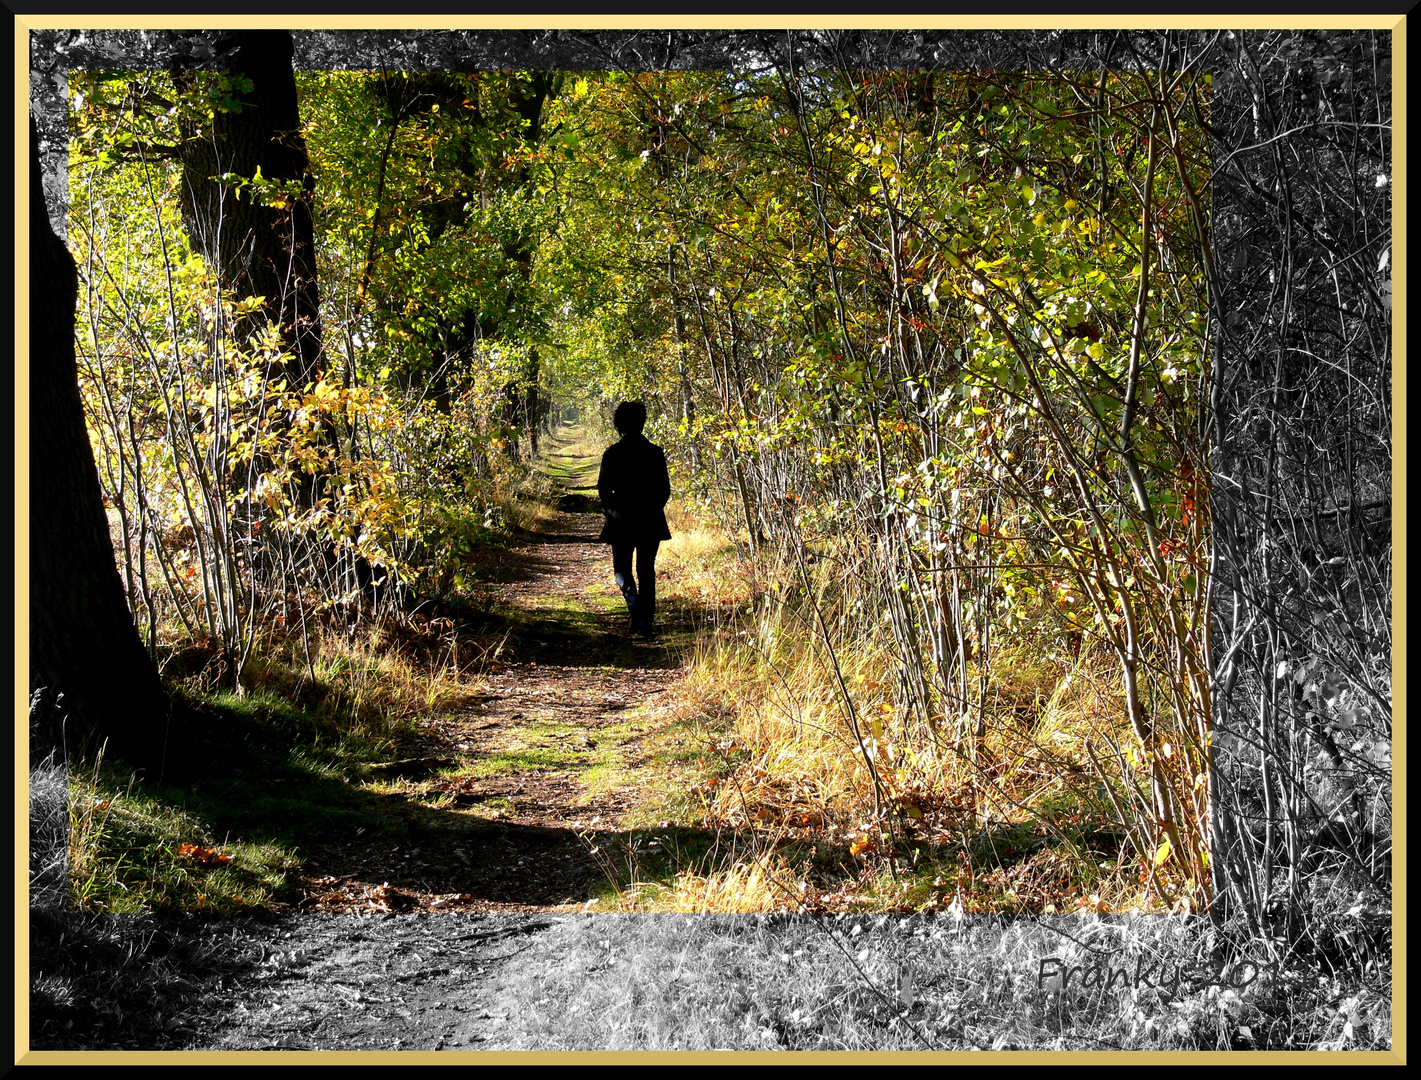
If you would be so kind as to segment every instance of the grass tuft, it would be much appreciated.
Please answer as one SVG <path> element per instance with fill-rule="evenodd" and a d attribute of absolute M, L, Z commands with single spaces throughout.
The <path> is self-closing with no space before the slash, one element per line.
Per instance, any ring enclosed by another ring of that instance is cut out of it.
<path fill-rule="evenodd" d="M 69 788 L 67 768 L 51 759 L 30 770 L 29 802 L 30 843 L 29 856 L 29 901 L 31 909 L 44 910 L 62 909 L 66 903 L 68 891 L 68 838 Z"/>
<path fill-rule="evenodd" d="M 174 791 L 139 786 L 133 776 L 101 761 L 71 778 L 69 805 L 69 881 L 72 906 L 79 911 L 116 914 L 168 910 L 229 912 L 268 906 L 284 884 L 284 871 L 294 863 L 294 852 L 272 842 L 216 836 L 200 815 L 185 809 Z"/>

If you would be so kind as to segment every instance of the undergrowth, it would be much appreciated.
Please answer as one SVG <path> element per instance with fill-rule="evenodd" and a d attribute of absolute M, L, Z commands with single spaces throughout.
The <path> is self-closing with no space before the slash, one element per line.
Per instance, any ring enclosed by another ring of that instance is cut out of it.
<path fill-rule="evenodd" d="M 1108 788 L 1093 763 L 1124 744 L 1125 723 L 1112 659 L 1084 649 L 1070 656 L 1047 637 L 997 647 L 987 692 L 967 738 L 951 736 L 944 723 L 930 731 L 894 702 L 894 656 L 866 626 L 830 653 L 806 624 L 806 599 L 792 581 L 759 575 L 729 540 L 686 507 L 676 507 L 666 578 L 721 616 L 691 645 L 663 744 L 663 755 L 676 758 L 685 782 L 667 795 L 662 809 L 684 826 L 701 830 L 701 843 L 682 844 L 679 863 L 664 847 L 629 852 L 612 868 L 624 885 L 617 905 L 623 911 L 830 911 L 859 909 L 1022 913 L 1140 911 L 1160 908 L 1123 813 L 1137 792 Z"/>
<path fill-rule="evenodd" d="M 1049 917 L 737 916 L 686 917 L 668 915 L 574 918 L 542 937 L 502 984 L 497 1048 L 552 1050 L 1150 1050 L 1376 1050 L 1390 1047 L 1391 1007 L 1384 987 L 1352 986 L 1227 945 L 1198 918 Z"/>

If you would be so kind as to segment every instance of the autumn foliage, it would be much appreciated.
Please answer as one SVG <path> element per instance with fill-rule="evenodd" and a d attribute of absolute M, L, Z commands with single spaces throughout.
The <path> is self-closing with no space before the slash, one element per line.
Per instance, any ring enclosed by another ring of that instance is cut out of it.
<path fill-rule="evenodd" d="M 261 623 L 311 609 L 362 610 L 459 591 L 471 550 L 500 528 L 520 471 L 558 409 L 593 421 L 624 397 L 651 403 L 650 433 L 674 452 L 677 488 L 738 545 L 752 580 L 736 640 L 705 646 L 700 668 L 746 690 L 722 764 L 753 784 L 757 806 L 712 777 L 694 789 L 713 819 L 837 833 L 851 858 L 893 869 L 915 842 L 948 841 L 970 855 L 1002 830 L 1022 830 L 1035 874 L 1065 859 L 1081 879 L 1049 905 L 1201 911 L 1211 905 L 1215 727 L 1216 437 L 1240 416 L 1219 416 L 1219 331 L 1243 332 L 1220 298 L 1216 88 L 1199 56 L 1230 46 L 1202 39 L 1157 69 L 901 71 L 803 70 L 792 46 L 771 66 L 752 71 L 313 72 L 296 75 L 310 174 L 301 183 L 221 172 L 223 198 L 264 206 L 276 222 L 310 204 L 321 287 L 322 366 L 292 366 L 290 333 L 265 296 L 243 295 L 189 236 L 175 196 L 184 145 L 223 129 L 253 90 L 240 76 L 75 75 L 71 240 L 81 267 L 80 371 L 133 613 L 155 655 L 178 634 L 218 641 L 239 678 Z M 1386 691 L 1341 679 L 1335 656 L 1271 651 L 1275 684 L 1294 680 L 1302 700 L 1360 723 L 1380 716 Z M 1346 440 L 1315 447 L 1297 430 L 1269 447 L 1280 492 Z M 1001 891 L 973 899 L 974 870 L 942 887 L 935 901 L 1027 908 L 1002 867 Z M 1279 371 L 1273 404 L 1307 390 Z M 1368 486 L 1347 505 L 1380 507 L 1387 493 Z M 1253 881 L 1250 904 L 1264 904 L 1272 886 Z M 1098 860 L 1101 833 L 1120 839 Z"/>

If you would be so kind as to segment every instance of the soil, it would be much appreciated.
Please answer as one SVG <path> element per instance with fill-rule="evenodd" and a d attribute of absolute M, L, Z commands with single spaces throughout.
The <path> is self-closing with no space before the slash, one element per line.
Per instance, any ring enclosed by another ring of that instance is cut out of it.
<path fill-rule="evenodd" d="M 203 1009 L 207 1016 L 188 1016 L 167 1048 L 212 1051 L 416 1051 L 500 1049 L 500 1033 L 509 1019 L 499 999 L 500 974 L 530 948 L 531 941 L 573 916 L 550 918 L 526 915 L 385 915 L 289 916 L 232 925 L 231 932 L 242 936 L 249 961 L 222 993 L 222 1009 Z"/>

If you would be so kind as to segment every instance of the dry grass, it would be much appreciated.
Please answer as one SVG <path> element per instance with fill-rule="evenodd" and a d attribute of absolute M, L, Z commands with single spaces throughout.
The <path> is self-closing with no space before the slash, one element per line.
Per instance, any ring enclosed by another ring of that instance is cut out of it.
<path fill-rule="evenodd" d="M 743 574 L 744 568 L 737 563 L 735 542 L 721 530 L 695 513 L 694 509 L 684 502 L 677 500 L 667 505 L 666 514 L 672 537 L 659 548 L 658 558 L 676 570 L 677 575 L 688 595 L 704 595 L 722 601 L 746 600 L 750 598 L 742 583 L 748 580 Z M 726 585 L 738 585 L 737 589 L 727 593 Z"/>
<path fill-rule="evenodd" d="M 516 484 L 506 489 L 497 500 L 497 505 L 505 525 L 514 532 L 531 533 L 546 531 L 553 519 L 555 502 L 559 493 L 556 480 L 541 472 L 531 471 Z"/>
<path fill-rule="evenodd" d="M 566 920 L 538 940 L 522 963 L 508 973 L 490 1048 L 557 1050 L 1048 1050 L 1386 1049 L 1390 1044 L 1390 1007 L 1385 995 L 1361 988 L 1333 1001 L 1331 983 L 1270 964 L 1265 956 L 1221 952 L 1204 920 L 1061 917 L 1034 919 L 862 916 L 602 916 Z"/>
<path fill-rule="evenodd" d="M 612 910 L 625 914 L 675 913 L 688 914 L 759 914 L 797 911 L 806 887 L 789 860 L 778 852 L 774 839 L 754 844 L 751 850 L 741 853 L 725 853 L 716 849 L 690 860 L 692 865 L 677 872 L 669 883 L 644 880 L 636 863 L 628 867 L 630 882 L 619 890 Z"/>
<path fill-rule="evenodd" d="M 896 662 L 881 625 L 854 612 L 854 596 L 842 588 L 820 600 L 845 628 L 830 654 L 795 578 L 780 572 L 760 581 L 737 561 L 734 545 L 684 507 L 678 507 L 668 561 L 677 589 L 732 597 L 740 616 L 703 635 L 687 657 L 687 676 L 672 712 L 701 752 L 701 778 L 690 786 L 686 813 L 695 824 L 754 838 L 758 854 L 730 865 L 695 865 L 623 899 L 624 911 L 794 911 L 803 893 L 831 893 L 882 908 L 940 909 L 955 903 L 967 911 L 1156 910 L 1159 901 L 1140 880 L 1134 857 L 1115 840 L 1127 836 L 1130 795 L 1118 781 L 1107 792 L 1086 751 L 1089 746 L 1103 762 L 1111 743 L 1126 745 L 1128 733 L 1114 659 L 1084 650 L 1072 660 L 1053 658 L 1045 643 L 1019 639 L 996 647 L 988 693 L 980 708 L 952 721 L 937 715 L 932 726 L 902 712 L 894 696 Z M 803 862 L 815 848 L 843 853 L 837 881 Z M 767 838 L 798 841 L 797 858 Z M 734 899 L 735 887 L 750 888 L 754 896 Z"/>
<path fill-rule="evenodd" d="M 50 760 L 32 769 L 30 773 L 29 802 L 30 841 L 29 860 L 29 901 L 31 909 L 50 910 L 64 908 L 68 892 L 68 843 L 69 789 L 67 768 Z"/>
<path fill-rule="evenodd" d="M 686 501 L 674 500 L 665 508 L 672 539 L 662 544 L 658 553 L 658 587 L 662 603 L 676 606 L 692 616 L 697 633 L 703 633 L 744 616 L 759 591 L 752 566 L 740 558 L 734 541 L 721 530 L 705 520 Z"/>
<path fill-rule="evenodd" d="M 477 688 L 481 670 L 497 646 L 468 634 L 460 634 L 451 621 L 416 614 L 392 616 L 351 628 L 312 619 L 308 623 L 308 636 L 269 627 L 259 642 L 244 682 L 248 693 L 267 692 L 344 716 L 352 734 L 380 737 L 414 720 L 464 706 Z"/>

